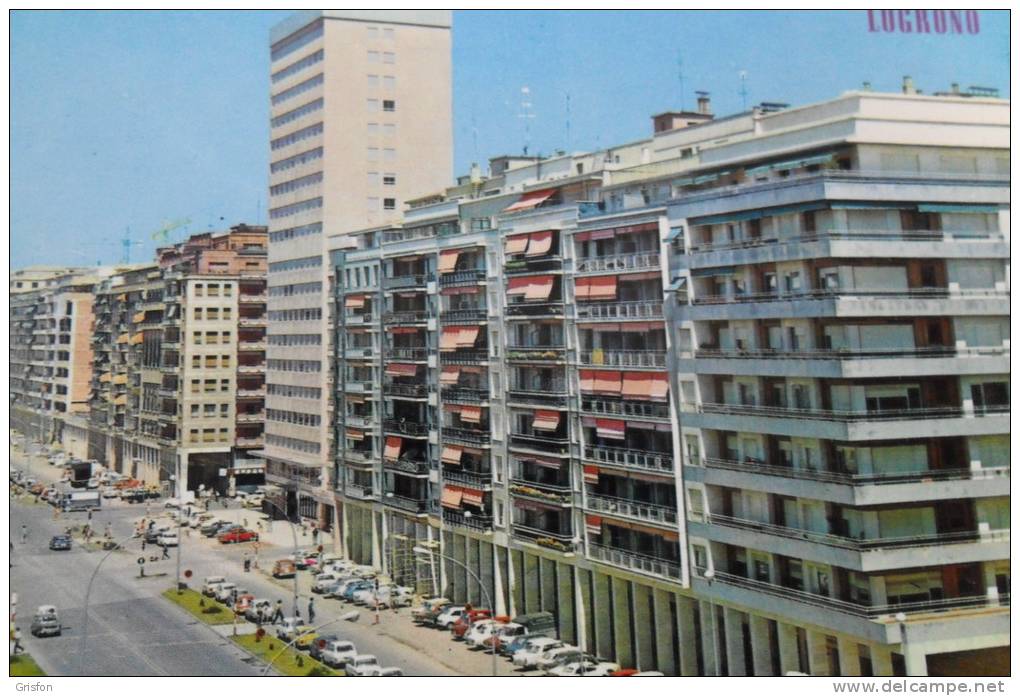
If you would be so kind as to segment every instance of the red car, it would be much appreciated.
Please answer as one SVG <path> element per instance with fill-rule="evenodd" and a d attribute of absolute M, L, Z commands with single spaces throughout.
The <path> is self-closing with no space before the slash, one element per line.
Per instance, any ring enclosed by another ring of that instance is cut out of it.
<path fill-rule="evenodd" d="M 258 541 L 258 534 L 250 530 L 239 528 L 235 528 L 217 536 L 219 542 L 224 544 L 229 543 L 236 543 L 252 541 Z"/>
<path fill-rule="evenodd" d="M 472 609 L 464 614 L 452 625 L 450 629 L 454 640 L 463 640 L 472 623 L 477 621 L 491 618 L 491 611 L 487 609 Z"/>

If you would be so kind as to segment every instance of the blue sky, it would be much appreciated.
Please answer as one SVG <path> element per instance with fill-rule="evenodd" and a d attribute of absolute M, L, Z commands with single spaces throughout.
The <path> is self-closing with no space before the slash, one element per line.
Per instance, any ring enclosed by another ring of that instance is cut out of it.
<path fill-rule="evenodd" d="M 264 222 L 268 157 L 268 30 L 290 11 L 214 12 L 21 12 L 11 16 L 11 268 L 40 263 L 90 264 L 118 262 L 126 228 L 139 244 L 132 249 L 132 261 L 152 258 L 152 233 L 168 219 L 191 218 L 190 232 L 221 228 L 240 221 Z M 746 71 L 747 104 L 777 100 L 796 105 L 827 99 L 869 80 L 875 90 L 896 91 L 907 73 L 926 93 L 948 88 L 949 84 L 993 86 L 1009 97 L 1009 14 L 982 10 L 978 36 L 869 33 L 866 12 L 772 12 L 724 11 L 702 12 L 463 11 L 454 15 L 454 128 L 456 173 L 499 153 L 520 152 L 526 138 L 520 112 L 521 86 L 528 86 L 532 94 L 531 152 L 589 149 L 638 139 L 650 133 L 650 114 L 681 105 L 677 61 L 683 60 L 684 104 L 691 109 L 695 90 L 709 90 L 717 115 L 741 111 L 740 70 Z M 568 142 L 567 95 L 570 103 Z"/>

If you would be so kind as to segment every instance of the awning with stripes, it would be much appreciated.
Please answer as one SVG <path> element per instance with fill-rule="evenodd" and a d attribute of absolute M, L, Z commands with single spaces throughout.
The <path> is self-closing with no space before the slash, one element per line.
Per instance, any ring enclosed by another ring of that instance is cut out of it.
<path fill-rule="evenodd" d="M 441 273 L 446 273 L 454 271 L 460 254 L 460 250 L 442 250 L 440 254 L 438 270 Z"/>
<path fill-rule="evenodd" d="M 460 373 L 460 368 L 456 366 L 444 366 L 441 371 L 440 378 L 440 384 L 447 385 L 455 384 L 458 382 Z"/>
<path fill-rule="evenodd" d="M 452 509 L 459 509 L 461 505 L 461 501 L 463 496 L 463 491 L 459 486 L 447 485 L 443 488 L 441 499 L 441 506 Z"/>
<path fill-rule="evenodd" d="M 384 458 L 392 460 L 396 460 L 399 459 L 402 446 L 402 438 L 394 436 L 388 436 L 385 441 Z"/>
<path fill-rule="evenodd" d="M 542 204 L 556 193 L 556 189 L 543 189 L 525 193 L 519 200 L 502 211 L 506 213 L 532 209 Z"/>
<path fill-rule="evenodd" d="M 611 419 L 596 419 L 596 433 L 598 437 L 621 440 L 625 439 L 626 421 Z"/>
<path fill-rule="evenodd" d="M 548 410 L 535 410 L 532 426 L 534 430 L 553 431 L 557 430 L 560 422 L 561 416 L 560 412 Z"/>
<path fill-rule="evenodd" d="M 441 459 L 442 463 L 454 465 L 458 465 L 461 463 L 461 459 L 463 452 L 463 448 L 458 446 L 450 445 L 446 445 L 442 448 Z"/>
<path fill-rule="evenodd" d="M 546 255 L 551 249 L 553 240 L 553 231 L 541 231 L 543 232 L 532 233 L 529 238 L 530 240 L 525 256 L 530 257 Z"/>

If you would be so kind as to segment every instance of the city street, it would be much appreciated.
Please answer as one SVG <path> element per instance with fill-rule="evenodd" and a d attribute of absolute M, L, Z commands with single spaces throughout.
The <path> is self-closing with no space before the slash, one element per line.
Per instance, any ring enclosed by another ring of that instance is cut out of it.
<path fill-rule="evenodd" d="M 146 561 L 146 578 L 139 578 L 137 559 L 143 555 L 140 539 L 131 539 L 105 562 L 95 581 L 90 602 L 86 675 L 259 675 L 263 666 L 224 637 L 163 598 L 159 594 L 174 584 L 177 550 L 170 549 L 170 560 Z M 55 520 L 52 506 L 23 497 L 12 504 L 11 532 L 13 543 L 12 591 L 18 594 L 18 618 L 28 650 L 49 674 L 77 675 L 85 591 L 88 579 L 105 552 L 84 549 L 77 538 L 72 552 L 48 551 L 49 537 L 86 520 L 86 513 L 63 514 Z M 380 612 L 378 625 L 373 624 L 374 612 L 360 607 L 358 623 L 341 622 L 326 629 L 354 642 L 361 653 L 375 654 L 383 665 L 399 667 L 411 676 L 491 675 L 492 658 L 449 639 L 448 634 L 412 624 L 409 609 Z M 275 580 L 268 575 L 274 559 L 284 557 L 294 549 L 287 521 L 275 521 L 272 532 L 264 534 L 260 546 L 260 571 L 243 572 L 243 557 L 252 554 L 251 544 L 223 545 L 194 531 L 182 534 L 181 569 L 193 571 L 188 585 L 198 590 L 205 575 L 223 575 L 262 597 L 282 600 L 289 613 L 293 595 L 293 580 Z M 101 535 L 109 523 L 117 540 L 130 537 L 146 506 L 104 499 L 102 510 L 93 514 L 92 527 Z M 65 630 L 61 637 L 33 638 L 27 630 L 36 605 L 56 604 Z M 12 467 L 22 469 L 30 458 L 29 474 L 40 480 L 54 480 L 60 473 L 39 457 L 26 458 L 20 451 L 11 449 Z M 316 624 L 322 624 L 355 608 L 351 605 L 316 596 Z M 256 511 L 236 508 L 213 511 L 218 517 L 254 522 L 263 516 Z M 306 619 L 312 574 L 299 572 L 300 612 Z M 153 501 L 150 512 L 158 521 L 172 521 L 161 501 Z M 507 660 L 498 659 L 499 675 L 515 674 Z M 147 559 L 161 554 L 161 549 L 150 545 L 143 554 Z M 29 529 L 27 544 L 19 543 L 22 523 Z M 311 536 L 298 536 L 302 548 L 311 548 Z"/>

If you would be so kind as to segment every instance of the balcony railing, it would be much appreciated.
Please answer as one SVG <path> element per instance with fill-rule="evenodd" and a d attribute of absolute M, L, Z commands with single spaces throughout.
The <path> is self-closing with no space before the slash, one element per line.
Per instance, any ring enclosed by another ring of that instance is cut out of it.
<path fill-rule="evenodd" d="M 263 422 L 265 419 L 265 411 L 254 413 L 238 412 L 236 416 L 236 421 L 242 423 L 254 423 Z"/>
<path fill-rule="evenodd" d="M 566 436 L 560 437 L 550 437 L 531 434 L 511 433 L 510 446 L 514 448 L 522 448 L 535 451 L 546 452 L 557 454 L 569 454 L 570 442 Z"/>
<path fill-rule="evenodd" d="M 1001 594 L 998 601 L 986 595 L 980 595 L 914 602 L 870 606 L 767 582 L 719 571 L 714 571 L 713 581 L 747 589 L 761 593 L 855 616 L 870 619 L 898 613 L 924 613 L 996 606 L 1004 600 Z"/>
<path fill-rule="evenodd" d="M 671 454 L 625 448 L 609 447 L 593 445 L 586 445 L 584 449 L 584 458 L 595 462 L 640 470 L 666 474 L 674 474 L 674 461 Z"/>
<path fill-rule="evenodd" d="M 376 315 L 370 308 L 366 311 L 358 312 L 346 312 L 343 316 L 343 323 L 346 325 L 356 326 L 373 323 L 376 319 Z"/>
<path fill-rule="evenodd" d="M 1010 475 L 1010 466 L 982 469 L 920 469 L 913 471 L 905 471 L 857 474 L 846 472 L 830 471 L 815 469 L 797 469 L 788 466 L 772 465 L 752 459 L 738 460 L 705 457 L 699 462 L 707 468 L 746 472 L 746 473 L 852 485 L 885 485 L 932 481 L 965 480 L 991 478 Z"/>
<path fill-rule="evenodd" d="M 387 312 L 383 314 L 383 323 L 386 325 L 403 325 L 428 322 L 429 314 L 427 310 L 415 310 L 411 311 L 405 311 Z"/>
<path fill-rule="evenodd" d="M 555 362 L 565 360 L 566 354 L 566 347 L 563 345 L 553 345 L 549 346 L 508 346 L 506 356 L 508 361 L 539 362 Z"/>
<path fill-rule="evenodd" d="M 410 498 L 394 494 L 388 493 L 381 498 L 383 503 L 392 507 L 418 514 L 423 514 L 427 513 L 429 505 L 429 500 Z"/>
<path fill-rule="evenodd" d="M 664 368 L 666 364 L 666 350 L 625 350 L 603 349 L 581 350 L 578 359 L 579 364 L 585 365 L 630 368 Z"/>
<path fill-rule="evenodd" d="M 962 417 L 966 414 L 962 408 L 953 406 L 880 410 L 843 410 L 747 405 L 738 405 L 711 403 L 704 403 L 696 407 L 692 404 L 684 404 L 684 411 L 711 414 L 739 415 L 846 422 L 899 420 L 922 420 Z M 980 412 L 975 408 L 975 414 L 1009 414 L 1009 405 L 983 407 Z"/>
<path fill-rule="evenodd" d="M 658 252 L 640 252 L 608 256 L 578 259 L 576 273 L 613 272 L 658 268 L 660 267 L 660 256 Z"/>
<path fill-rule="evenodd" d="M 1008 347 L 999 346 L 991 347 L 971 347 L 959 348 L 948 346 L 889 349 L 826 349 L 804 350 L 766 349 L 724 349 L 709 347 L 700 348 L 694 351 L 694 358 L 761 359 L 787 359 L 826 360 L 856 359 L 915 358 L 969 357 L 1008 355 L 1010 351 Z"/>
<path fill-rule="evenodd" d="M 529 405 L 539 405 L 566 406 L 568 399 L 565 382 L 555 381 L 543 385 L 522 387 L 514 385 L 508 387 L 508 402 Z"/>
<path fill-rule="evenodd" d="M 430 429 L 428 424 L 404 420 L 390 419 L 385 419 L 383 423 L 383 429 L 387 432 L 396 433 L 416 437 L 427 437 Z"/>
<path fill-rule="evenodd" d="M 487 362 L 489 359 L 488 347 L 474 349 L 458 349 L 453 351 L 443 352 L 440 355 L 442 363 L 448 365 L 472 365 Z"/>
<path fill-rule="evenodd" d="M 441 389 L 441 395 L 444 402 L 457 403 L 462 403 L 464 402 L 474 404 L 483 402 L 489 400 L 489 393 L 488 389 L 461 387 L 449 387 Z"/>
<path fill-rule="evenodd" d="M 375 353 L 375 348 L 371 345 L 352 345 L 343 349 L 343 358 L 350 360 L 356 360 L 369 359 L 373 357 Z"/>
<path fill-rule="evenodd" d="M 386 289 L 417 288 L 425 287 L 428 282 L 436 280 L 434 274 L 430 273 L 422 273 L 410 275 L 384 278 L 382 286 Z"/>
<path fill-rule="evenodd" d="M 442 434 L 444 441 L 452 440 L 460 442 L 465 442 L 470 444 L 487 445 L 491 443 L 491 434 L 488 429 L 484 430 L 479 430 L 464 428 L 443 426 L 442 429 Z M 487 424 L 483 425 L 488 428 Z"/>
<path fill-rule="evenodd" d="M 691 300 L 696 305 L 754 303 L 789 301 L 804 301 L 834 299 L 861 299 L 865 298 L 886 299 L 923 299 L 978 298 L 1008 297 L 1008 291 L 991 288 L 959 290 L 950 293 L 948 288 L 911 288 L 907 289 L 855 288 L 832 288 L 801 291 L 782 294 L 773 292 L 759 293 L 716 294 L 699 295 Z"/>
<path fill-rule="evenodd" d="M 572 502 L 572 496 L 568 490 L 563 492 L 544 490 L 539 484 L 523 483 L 518 483 L 514 482 L 508 488 L 509 492 L 513 495 L 543 502 L 547 504 L 558 506 L 569 506 Z"/>
<path fill-rule="evenodd" d="M 509 276 L 547 271 L 559 271 L 562 267 L 562 260 L 558 252 L 554 252 L 548 255 L 540 257 L 526 257 L 508 261 L 504 265 L 504 275 Z"/>
<path fill-rule="evenodd" d="M 246 341 L 240 341 L 237 348 L 241 351 L 265 351 L 267 343 L 260 341 L 256 342 Z"/>
<path fill-rule="evenodd" d="M 263 327 L 267 325 L 267 317 L 241 317 L 239 320 L 239 325 L 245 327 Z"/>
<path fill-rule="evenodd" d="M 588 542 L 588 554 L 591 559 L 620 567 L 656 576 L 665 577 L 677 580 L 681 578 L 681 567 L 679 563 L 599 544 Z"/>
<path fill-rule="evenodd" d="M 267 302 L 268 296 L 267 294 L 241 294 L 239 297 L 239 303 L 244 304 L 263 304 Z"/>
<path fill-rule="evenodd" d="M 477 514 L 459 510 L 453 510 L 444 508 L 442 511 L 443 522 L 452 526 L 464 527 L 481 531 L 490 531 L 492 528 L 493 519 L 491 515 Z"/>
<path fill-rule="evenodd" d="M 236 393 L 238 398 L 264 398 L 266 395 L 266 389 L 238 389 Z"/>
<path fill-rule="evenodd" d="M 549 317 L 561 317 L 565 315 L 565 307 L 563 303 L 558 301 L 537 303 L 519 302 L 507 305 L 506 310 L 506 318 Z"/>
<path fill-rule="evenodd" d="M 384 383 L 383 388 L 384 393 L 388 395 L 412 398 L 426 398 L 428 393 L 428 386 L 425 384 L 412 384 Z"/>
<path fill-rule="evenodd" d="M 447 482 L 463 484 L 476 488 L 482 488 L 491 487 L 492 483 L 492 476 L 491 472 L 480 472 L 453 467 L 444 464 L 442 478 Z"/>
<path fill-rule="evenodd" d="M 239 365 L 237 369 L 238 373 L 243 374 L 260 374 L 266 371 L 266 364 L 260 364 L 258 365 Z"/>
<path fill-rule="evenodd" d="M 466 269 L 439 274 L 439 286 L 448 286 L 462 284 L 476 284 L 486 280 L 486 269 Z"/>
<path fill-rule="evenodd" d="M 576 548 L 573 534 L 568 531 L 557 531 L 526 526 L 515 522 L 512 526 L 511 534 L 516 538 L 545 547 L 565 552 L 574 552 Z"/>
<path fill-rule="evenodd" d="M 581 412 L 599 415 L 628 416 L 643 418 L 652 418 L 667 421 L 670 417 L 670 405 L 666 402 L 611 400 L 589 397 L 582 397 Z"/>
<path fill-rule="evenodd" d="M 345 484 L 344 491 L 345 495 L 356 499 L 369 500 L 374 499 L 373 490 L 372 486 L 360 485 L 351 483 Z"/>
<path fill-rule="evenodd" d="M 378 456 L 373 450 L 344 449 L 342 452 L 342 457 L 345 461 L 362 466 L 374 464 L 378 460 Z"/>
<path fill-rule="evenodd" d="M 239 437 L 236 440 L 236 445 L 240 447 L 259 447 L 264 445 L 264 438 L 260 437 L 251 438 Z"/>
<path fill-rule="evenodd" d="M 422 361 L 426 360 L 430 351 L 425 347 L 387 347 L 384 352 L 385 358 L 390 359 L 403 360 Z"/>
<path fill-rule="evenodd" d="M 453 309 L 440 312 L 440 324 L 476 324 L 487 321 L 488 316 L 487 309 L 483 307 L 477 308 Z"/>
<path fill-rule="evenodd" d="M 586 507 L 591 510 L 654 523 L 671 526 L 675 525 L 677 521 L 677 507 L 669 507 L 648 502 L 644 502 L 589 493 L 586 497 Z"/>
<path fill-rule="evenodd" d="M 357 428 L 369 428 L 374 426 L 375 422 L 374 416 L 370 415 L 365 415 L 347 414 L 342 416 L 342 420 L 344 425 Z"/>
<path fill-rule="evenodd" d="M 394 460 L 383 458 L 383 468 L 401 473 L 418 476 L 428 476 L 429 472 L 429 465 L 428 461 L 422 460 L 399 459 Z"/>
<path fill-rule="evenodd" d="M 576 308 L 578 320 L 589 319 L 625 320 L 634 319 L 663 319 L 663 302 L 659 300 L 641 300 L 635 301 L 604 303 L 577 303 Z"/>
<path fill-rule="evenodd" d="M 904 230 L 842 230 L 830 229 L 792 237 L 761 239 L 749 239 L 721 242 L 703 242 L 694 244 L 689 247 L 691 253 L 700 253 L 714 251 L 750 248 L 765 246 L 777 247 L 786 246 L 797 246 L 814 242 L 829 240 L 852 241 L 898 241 L 917 242 L 950 241 L 974 239 L 991 239 L 1000 240 L 1001 236 L 995 232 L 975 230 L 970 231 Z"/>

